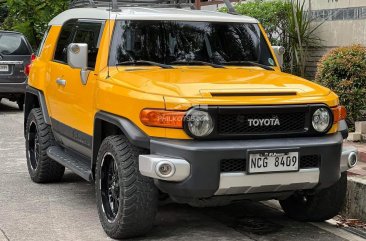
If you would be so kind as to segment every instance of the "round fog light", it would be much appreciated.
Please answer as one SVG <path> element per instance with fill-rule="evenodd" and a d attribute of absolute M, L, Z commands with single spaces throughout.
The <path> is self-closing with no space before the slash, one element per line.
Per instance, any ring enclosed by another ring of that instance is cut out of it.
<path fill-rule="evenodd" d="M 175 168 L 174 164 L 168 161 L 161 161 L 156 165 L 156 169 L 155 170 L 157 175 L 163 178 L 167 178 L 172 177 L 175 173 Z"/>
<path fill-rule="evenodd" d="M 325 108 L 318 108 L 314 113 L 312 119 L 312 125 L 315 130 L 319 132 L 324 133 L 330 126 L 331 119 L 330 112 Z"/>
<path fill-rule="evenodd" d="M 354 165 L 355 167 L 358 161 L 358 158 L 356 153 L 354 152 L 353 152 L 349 154 L 348 159 L 348 164 L 350 168 L 354 167 Z"/>

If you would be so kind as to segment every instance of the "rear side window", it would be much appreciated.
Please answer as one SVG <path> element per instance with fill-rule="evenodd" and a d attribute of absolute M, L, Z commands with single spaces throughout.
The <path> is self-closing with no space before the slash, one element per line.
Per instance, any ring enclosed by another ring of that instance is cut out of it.
<path fill-rule="evenodd" d="M 31 55 L 30 49 L 29 48 L 22 35 L 13 33 L 0 33 L 0 54 L 5 55 Z"/>
<path fill-rule="evenodd" d="M 59 38 L 56 48 L 55 54 L 54 56 L 54 60 L 58 62 L 66 63 L 67 61 L 67 49 L 68 45 L 72 42 L 73 32 L 75 26 L 76 20 L 72 20 L 68 22 L 62 27 L 62 29 Z"/>

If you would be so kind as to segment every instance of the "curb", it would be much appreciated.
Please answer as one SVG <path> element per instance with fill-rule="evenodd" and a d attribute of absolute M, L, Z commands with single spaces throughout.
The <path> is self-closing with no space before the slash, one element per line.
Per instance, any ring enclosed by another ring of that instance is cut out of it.
<path fill-rule="evenodd" d="M 352 219 L 358 219 L 362 220 L 366 222 L 366 148 L 355 143 L 354 146 L 358 147 L 359 159 L 359 163 L 353 168 L 348 171 L 348 176 L 347 191 L 345 203 L 341 213 L 344 217 Z"/>
<path fill-rule="evenodd" d="M 356 219 L 360 219 L 361 220 L 366 221 L 366 194 L 365 196 L 366 190 L 366 177 L 358 176 L 348 176 L 347 190 L 346 201 L 345 199 L 345 204 L 342 211 L 341 212 L 342 215 L 348 218 Z"/>

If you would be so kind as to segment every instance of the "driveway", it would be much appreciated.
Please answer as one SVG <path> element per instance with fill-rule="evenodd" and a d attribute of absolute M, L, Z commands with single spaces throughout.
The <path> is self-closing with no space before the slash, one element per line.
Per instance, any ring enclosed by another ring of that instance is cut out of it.
<path fill-rule="evenodd" d="M 7 240 L 47 241 L 52 240 L 110 240 L 103 231 L 99 223 L 95 201 L 93 184 L 88 183 L 69 171 L 66 172 L 62 182 L 54 184 L 37 184 L 32 182 L 29 177 L 26 164 L 23 131 L 23 113 L 18 110 L 16 104 L 2 100 L 0 107 L 0 159 L 1 163 L 0 174 L 0 241 Z M 240 202 L 226 207 L 201 209 L 190 207 L 186 205 L 171 204 L 160 206 L 153 231 L 147 236 L 137 240 L 198 240 L 202 241 L 207 240 L 288 240 L 301 241 L 310 240 L 333 241 L 350 240 L 355 241 L 363 239 L 338 228 L 329 223 L 314 224 L 297 222 L 287 218 L 277 207 L 276 201 L 262 203 L 250 202 Z"/>

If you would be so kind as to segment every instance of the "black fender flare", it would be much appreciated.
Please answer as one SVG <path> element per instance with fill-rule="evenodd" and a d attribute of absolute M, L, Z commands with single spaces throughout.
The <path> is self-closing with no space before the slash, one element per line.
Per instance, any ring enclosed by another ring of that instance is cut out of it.
<path fill-rule="evenodd" d="M 126 118 L 114 115 L 103 111 L 100 111 L 96 113 L 94 120 L 93 146 L 93 158 L 92 165 L 95 165 L 99 149 L 102 142 L 102 135 L 101 131 L 102 131 L 101 125 L 102 121 L 106 122 L 115 126 L 119 128 L 123 134 L 127 137 L 131 144 L 144 149 L 150 149 L 150 137 L 147 135 L 138 127 L 132 122 Z"/>
<path fill-rule="evenodd" d="M 49 125 L 51 124 L 51 120 L 49 115 L 45 97 L 42 91 L 34 88 L 28 85 L 26 87 L 25 95 L 25 99 L 24 120 L 24 126 L 25 128 L 27 122 L 28 116 L 31 110 L 36 107 L 41 109 L 44 118 L 44 122 Z M 38 103 L 35 101 L 36 99 Z"/>

